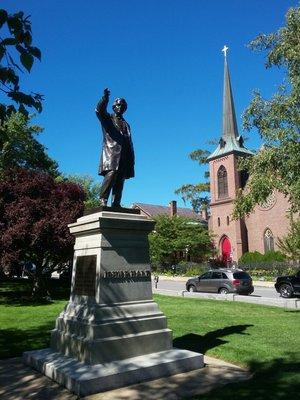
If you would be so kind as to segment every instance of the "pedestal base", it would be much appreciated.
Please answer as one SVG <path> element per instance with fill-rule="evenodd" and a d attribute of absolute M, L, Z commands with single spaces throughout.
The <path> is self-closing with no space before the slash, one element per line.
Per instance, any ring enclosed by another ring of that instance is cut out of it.
<path fill-rule="evenodd" d="M 34 368 L 78 395 L 83 396 L 127 386 L 134 383 L 155 379 L 202 368 L 204 364 L 202 354 L 173 348 L 169 350 L 102 364 L 89 365 L 78 361 L 73 358 L 67 357 L 48 348 L 40 350 L 27 352 L 23 353 L 23 361 Z"/>

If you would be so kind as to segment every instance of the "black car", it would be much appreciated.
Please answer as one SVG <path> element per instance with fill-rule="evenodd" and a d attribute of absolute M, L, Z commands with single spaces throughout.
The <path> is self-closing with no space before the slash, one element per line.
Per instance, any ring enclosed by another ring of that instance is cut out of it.
<path fill-rule="evenodd" d="M 201 276 L 189 279 L 186 283 L 186 290 L 190 292 L 208 292 L 224 294 L 230 293 L 234 293 L 243 295 L 247 295 L 251 294 L 254 290 L 253 284 L 251 276 L 247 273 L 241 270 L 237 269 L 212 269 L 202 275 Z"/>
<path fill-rule="evenodd" d="M 295 275 L 285 276 L 278 276 L 275 284 L 275 288 L 278 293 L 280 293 L 281 297 L 286 298 L 290 298 L 296 295 L 300 295 L 300 269 Z"/>

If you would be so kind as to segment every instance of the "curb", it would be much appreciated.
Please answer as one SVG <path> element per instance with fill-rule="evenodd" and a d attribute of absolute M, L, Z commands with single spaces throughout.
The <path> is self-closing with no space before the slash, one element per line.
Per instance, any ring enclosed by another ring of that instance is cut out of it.
<path fill-rule="evenodd" d="M 287 309 L 300 310 L 300 299 L 288 299 L 278 298 L 256 297 L 252 297 L 233 294 L 221 294 L 189 292 L 185 290 L 181 291 L 177 291 L 158 289 L 153 289 L 153 293 L 158 294 L 188 298 L 214 300 L 243 302 L 248 303 L 262 305 L 280 307 Z"/>

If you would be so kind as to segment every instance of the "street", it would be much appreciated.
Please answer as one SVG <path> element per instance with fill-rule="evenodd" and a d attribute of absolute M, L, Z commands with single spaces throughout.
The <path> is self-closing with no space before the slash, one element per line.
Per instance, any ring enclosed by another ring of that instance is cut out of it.
<path fill-rule="evenodd" d="M 181 278 L 177 280 L 174 280 L 177 278 L 171 279 L 165 279 L 160 277 L 159 280 L 157 287 L 159 289 L 167 290 L 171 290 L 179 292 L 179 291 L 186 290 L 185 285 L 186 281 L 180 280 L 178 280 L 183 278 Z M 278 293 L 276 291 L 274 287 L 267 287 L 255 286 L 255 290 L 254 291 L 250 296 L 254 297 L 256 296 L 261 297 L 274 298 L 278 298 L 280 297 Z M 154 288 L 154 283 L 152 279 L 152 284 Z M 186 280 L 188 279 L 187 277 Z"/>

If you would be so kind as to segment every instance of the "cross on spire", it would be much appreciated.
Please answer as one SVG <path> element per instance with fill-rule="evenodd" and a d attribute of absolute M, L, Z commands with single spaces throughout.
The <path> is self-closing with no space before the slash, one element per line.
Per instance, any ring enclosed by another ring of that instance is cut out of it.
<path fill-rule="evenodd" d="M 227 56 L 227 51 L 229 48 L 229 46 L 228 48 L 225 44 L 222 50 L 222 51 L 224 54 L 225 60 Z"/>

